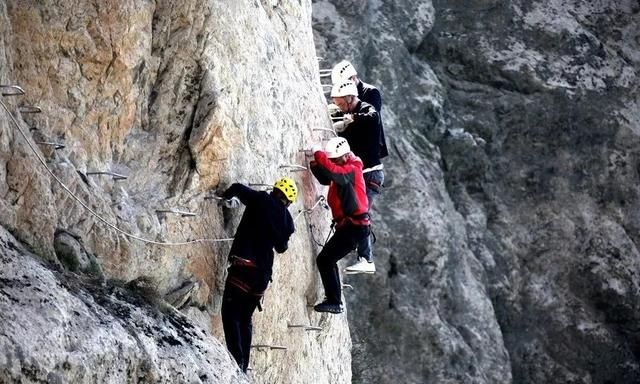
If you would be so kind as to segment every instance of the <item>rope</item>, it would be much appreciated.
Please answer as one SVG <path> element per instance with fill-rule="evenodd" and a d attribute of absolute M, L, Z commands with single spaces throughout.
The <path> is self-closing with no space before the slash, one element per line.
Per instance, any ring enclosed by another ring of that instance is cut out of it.
<path fill-rule="evenodd" d="M 210 239 L 198 239 L 189 241 L 177 242 L 160 242 L 143 238 L 125 231 L 113 224 L 109 222 L 92 209 L 72 192 L 51 170 L 47 165 L 46 162 L 38 152 L 29 139 L 20 125 L 9 110 L 5 104 L 0 98 L 0 103 L 24 139 L 31 150 L 47 171 L 62 188 L 77 202 L 93 216 L 103 223 L 117 232 L 127 237 L 149 244 L 164 246 L 183 246 L 197 243 L 214 242 L 221 242 L 232 241 L 234 238 Z"/>

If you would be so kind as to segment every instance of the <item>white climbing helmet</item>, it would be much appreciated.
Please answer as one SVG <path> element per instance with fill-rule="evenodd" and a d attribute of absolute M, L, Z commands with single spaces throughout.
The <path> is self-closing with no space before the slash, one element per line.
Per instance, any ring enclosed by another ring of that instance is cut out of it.
<path fill-rule="evenodd" d="M 357 96 L 358 94 L 357 88 L 354 82 L 350 80 L 345 80 L 347 81 L 342 81 L 334 84 L 331 91 L 331 97 L 342 97 L 350 95 Z"/>
<path fill-rule="evenodd" d="M 346 80 L 350 80 L 352 76 L 357 75 L 357 73 L 354 67 L 349 61 L 343 60 L 334 66 L 331 73 L 331 79 L 333 84 Z"/>
<path fill-rule="evenodd" d="M 326 145 L 325 153 L 326 151 L 327 157 L 332 159 L 340 157 L 350 152 L 350 147 L 346 139 L 342 137 L 335 137 L 330 139 Z"/>

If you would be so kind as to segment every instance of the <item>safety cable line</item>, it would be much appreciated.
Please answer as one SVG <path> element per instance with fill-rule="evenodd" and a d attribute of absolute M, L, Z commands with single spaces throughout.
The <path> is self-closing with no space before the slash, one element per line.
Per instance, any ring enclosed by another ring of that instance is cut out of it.
<path fill-rule="evenodd" d="M 132 234 L 121 229 L 103 218 L 79 198 L 55 175 L 47 165 L 45 160 L 40 155 L 31 142 L 13 115 L 3 101 L 0 98 L 0 103 L 24 139 L 31 150 L 47 171 L 54 179 L 69 195 L 92 215 L 100 221 L 117 232 L 125 236 L 145 243 L 163 246 L 181 246 L 205 242 L 219 242 L 232 241 L 234 238 L 210 239 L 198 239 L 189 241 L 177 242 L 162 242 L 151 240 Z"/>
<path fill-rule="evenodd" d="M 317 202 L 309 209 L 305 209 L 299 210 L 298 214 L 296 216 L 293 221 L 294 221 L 294 224 L 300 216 L 305 213 L 310 213 L 316 209 L 318 205 L 322 204 L 323 202 L 326 206 L 326 201 L 324 197 L 325 196 L 320 196 L 317 200 Z"/>

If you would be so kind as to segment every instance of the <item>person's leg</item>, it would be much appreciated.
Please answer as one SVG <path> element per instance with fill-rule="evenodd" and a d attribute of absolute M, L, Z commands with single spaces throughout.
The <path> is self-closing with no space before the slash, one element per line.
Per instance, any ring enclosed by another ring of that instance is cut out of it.
<path fill-rule="evenodd" d="M 242 309 L 239 327 L 243 360 L 242 370 L 246 373 L 249 365 L 252 337 L 252 316 L 258 304 L 259 298 L 252 295 L 247 295 Z"/>
<path fill-rule="evenodd" d="M 346 226 L 336 230 L 336 232 L 325 245 L 316 260 L 328 302 L 335 304 L 341 303 L 341 288 L 338 268 L 337 267 L 337 262 L 355 248 L 356 242 L 354 235 L 354 227 L 350 226 Z"/>
<path fill-rule="evenodd" d="M 380 194 L 380 189 L 384 181 L 384 173 L 381 171 L 374 171 L 364 174 L 364 176 L 366 187 L 366 192 L 368 200 L 368 210 L 370 214 L 375 197 Z M 370 263 L 373 263 L 372 241 L 370 236 L 368 236 L 359 242 L 357 248 L 358 260 L 363 259 Z M 348 271 L 351 268 L 347 268 Z"/>
<path fill-rule="evenodd" d="M 224 291 L 221 311 L 223 326 L 227 348 L 238 364 L 241 369 L 244 363 L 242 349 L 239 316 L 241 301 L 237 290 L 233 287 L 227 284 Z"/>

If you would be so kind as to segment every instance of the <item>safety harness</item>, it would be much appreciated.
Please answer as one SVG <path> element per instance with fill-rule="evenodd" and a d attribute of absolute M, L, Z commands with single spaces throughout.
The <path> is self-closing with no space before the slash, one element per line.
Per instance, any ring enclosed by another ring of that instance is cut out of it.
<path fill-rule="evenodd" d="M 235 275 L 237 274 L 230 273 L 227 278 L 227 283 L 233 286 L 249 295 L 256 297 L 258 301 L 257 307 L 259 311 L 263 310 L 261 303 L 261 301 L 264 297 L 265 291 L 256 292 L 252 288 L 248 283 L 239 276 Z M 259 268 L 255 261 L 243 258 L 233 255 L 232 254 L 229 258 L 232 267 L 240 269 L 249 268 L 254 269 Z"/>

